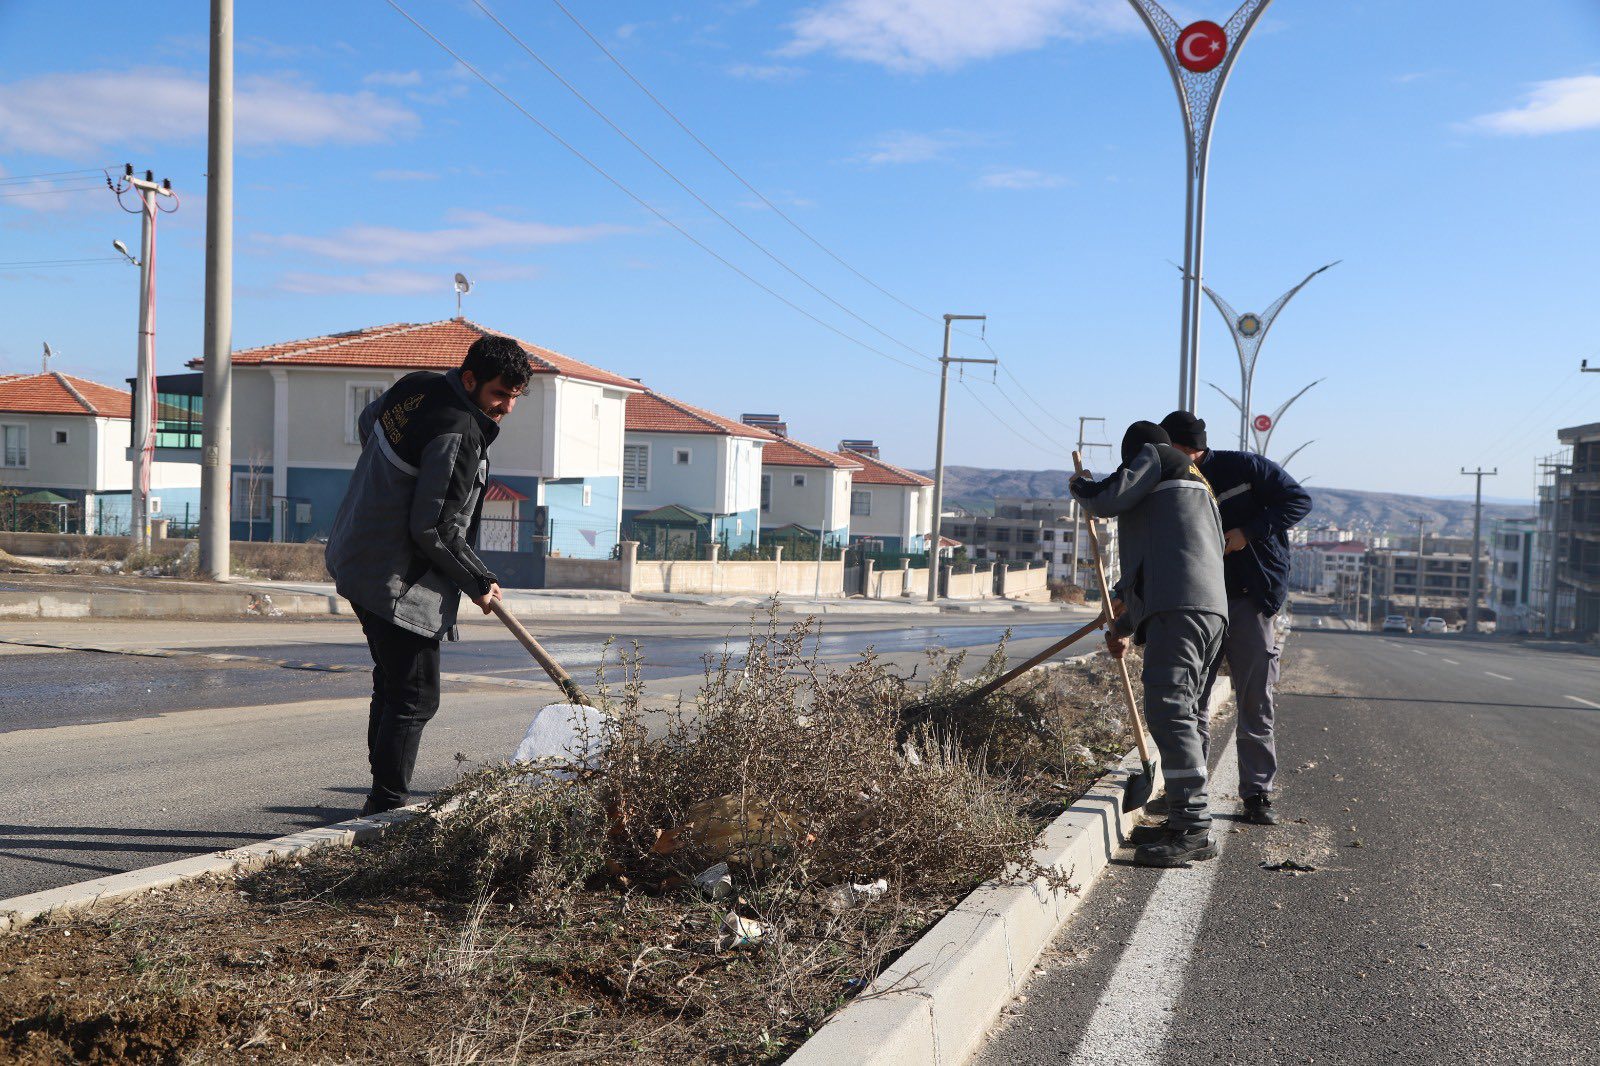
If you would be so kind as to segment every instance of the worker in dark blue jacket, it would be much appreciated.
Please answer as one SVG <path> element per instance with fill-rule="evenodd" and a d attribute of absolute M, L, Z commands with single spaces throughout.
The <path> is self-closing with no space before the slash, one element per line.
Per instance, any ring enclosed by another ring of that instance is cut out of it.
<path fill-rule="evenodd" d="M 1225 534 L 1224 574 L 1229 606 L 1229 623 L 1222 650 L 1231 670 L 1239 716 L 1236 733 L 1241 797 L 1247 822 L 1275 824 L 1271 795 L 1274 790 L 1276 770 L 1274 694 L 1279 675 L 1279 640 L 1274 620 L 1286 601 L 1291 559 L 1287 531 L 1304 519 L 1313 506 L 1309 494 L 1280 466 L 1261 455 L 1239 451 L 1218 451 L 1207 448 L 1205 422 L 1186 411 L 1174 411 L 1161 421 L 1174 446 L 1191 456 L 1216 493 Z M 1202 731 L 1208 733 L 1208 722 L 1202 720 Z"/>

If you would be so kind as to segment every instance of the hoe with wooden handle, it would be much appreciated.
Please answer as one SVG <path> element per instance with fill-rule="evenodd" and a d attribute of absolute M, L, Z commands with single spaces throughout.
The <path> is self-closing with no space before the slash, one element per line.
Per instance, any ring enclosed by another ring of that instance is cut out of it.
<path fill-rule="evenodd" d="M 1154 786 L 1156 768 L 1146 736 L 1143 718 L 1134 696 L 1125 658 L 1115 659 L 1118 666 L 1124 696 L 1142 764 L 1141 772 L 1130 775 L 1126 783 L 1122 806 L 1124 811 L 1132 811 L 1143 807 L 1151 797 Z M 1095 521 L 1091 516 L 1087 524 L 1097 579 L 1104 607 L 1103 617 L 1109 619 L 1111 598 Z M 1079 452 L 1074 451 L 1073 456 L 1076 471 L 1080 476 L 1085 473 Z"/>

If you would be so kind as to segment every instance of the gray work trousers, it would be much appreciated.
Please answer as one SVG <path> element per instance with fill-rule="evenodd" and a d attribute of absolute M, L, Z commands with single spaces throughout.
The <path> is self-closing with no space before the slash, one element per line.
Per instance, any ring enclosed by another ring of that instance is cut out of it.
<path fill-rule="evenodd" d="M 1230 617 L 1222 652 L 1229 664 L 1238 712 L 1236 739 L 1241 799 L 1273 792 L 1277 765 L 1275 746 L 1275 690 L 1280 674 L 1280 647 L 1273 615 L 1263 614 L 1259 606 L 1247 596 L 1229 600 Z M 1209 724 L 1207 712 L 1211 690 L 1221 658 L 1208 677 L 1200 707 L 1200 730 L 1209 752 Z"/>
<path fill-rule="evenodd" d="M 1211 823 L 1207 792 L 1207 765 L 1202 727 L 1205 711 L 1201 698 L 1220 652 L 1226 623 L 1220 615 L 1191 610 L 1175 610 L 1156 613 L 1146 621 L 1143 671 L 1145 719 L 1160 754 L 1169 807 L 1168 820 L 1170 827 L 1181 832 L 1208 831 Z"/>

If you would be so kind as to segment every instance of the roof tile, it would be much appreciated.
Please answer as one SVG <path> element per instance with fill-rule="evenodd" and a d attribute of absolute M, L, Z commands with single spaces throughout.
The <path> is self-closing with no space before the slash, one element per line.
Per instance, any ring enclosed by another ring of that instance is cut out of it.
<path fill-rule="evenodd" d="M 660 432 L 697 433 L 744 437 L 771 442 L 779 439 L 773 434 L 652 391 L 628 396 L 626 411 L 626 430 L 636 432 Z"/>
<path fill-rule="evenodd" d="M 0 377 L 0 410 L 9 413 L 24 413 L 106 417 L 131 419 L 131 392 L 54 371 L 31 375 L 15 375 Z"/>

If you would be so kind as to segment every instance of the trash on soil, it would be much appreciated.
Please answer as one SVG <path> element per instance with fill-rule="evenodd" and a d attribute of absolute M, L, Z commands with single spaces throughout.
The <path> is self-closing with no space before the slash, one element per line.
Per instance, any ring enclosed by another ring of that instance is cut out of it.
<path fill-rule="evenodd" d="M 694 882 L 696 888 L 711 900 L 719 900 L 732 895 L 734 887 L 732 878 L 727 862 L 719 862 L 696 875 Z"/>
<path fill-rule="evenodd" d="M 745 918 L 731 911 L 723 921 L 724 936 L 720 938 L 718 945 L 719 950 L 757 945 L 767 932 L 766 926 L 761 922 Z"/>
<path fill-rule="evenodd" d="M 743 862 L 760 871 L 772 863 L 774 849 L 792 846 L 800 837 L 792 816 L 757 799 L 728 795 L 697 803 L 688 809 L 680 825 L 660 832 L 652 850 L 659 855 L 672 854 L 685 847 L 693 849 L 704 859 L 713 862 Z"/>
<path fill-rule="evenodd" d="M 1316 868 L 1310 865 L 1304 864 L 1292 859 L 1287 859 L 1276 863 L 1261 863 L 1262 868 L 1271 871 L 1277 871 L 1295 874 L 1315 872 Z"/>
<path fill-rule="evenodd" d="M 848 883 L 836 886 L 829 894 L 828 905 L 834 912 L 839 913 L 886 895 L 890 886 L 886 879 L 880 878 L 874 881 L 863 883 Z"/>
<path fill-rule="evenodd" d="M 851 883 L 850 888 L 851 892 L 861 899 L 874 899 L 886 895 L 889 887 L 887 879 L 880 878 L 874 881 L 866 883 Z"/>
<path fill-rule="evenodd" d="M 265 617 L 281 617 L 283 612 L 273 604 L 270 594 L 250 594 L 245 610 L 246 614 Z"/>

